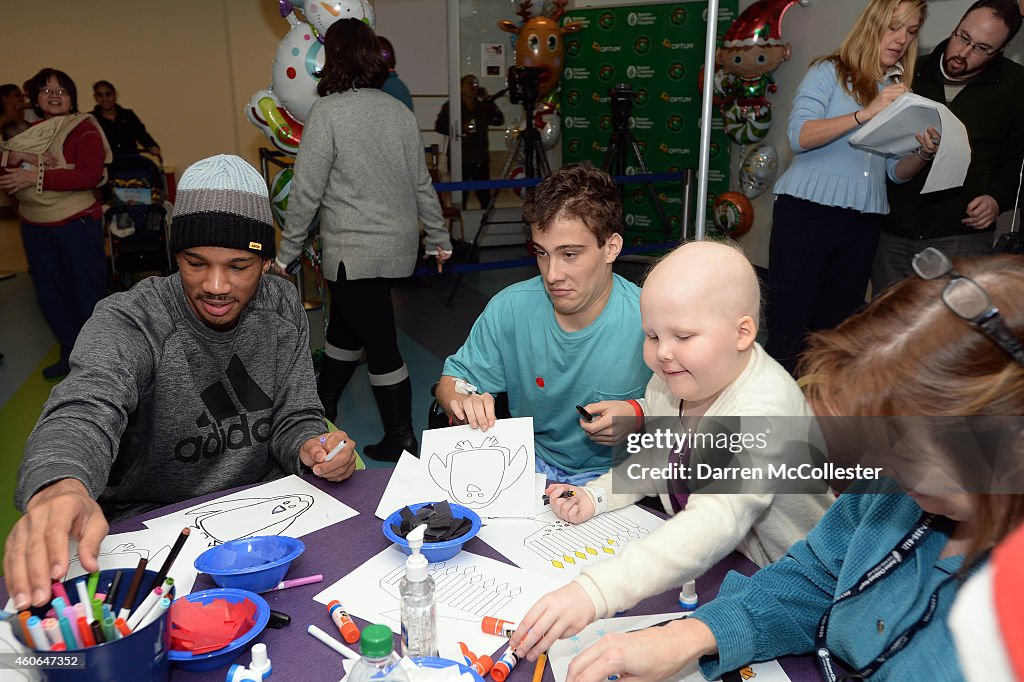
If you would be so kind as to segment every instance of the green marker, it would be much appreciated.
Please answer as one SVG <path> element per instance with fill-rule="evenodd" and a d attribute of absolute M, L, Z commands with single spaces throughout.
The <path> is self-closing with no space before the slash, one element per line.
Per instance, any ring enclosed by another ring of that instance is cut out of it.
<path fill-rule="evenodd" d="M 87 582 L 87 588 L 90 602 L 95 596 L 97 589 L 99 577 L 99 572 L 94 572 L 89 575 Z"/>

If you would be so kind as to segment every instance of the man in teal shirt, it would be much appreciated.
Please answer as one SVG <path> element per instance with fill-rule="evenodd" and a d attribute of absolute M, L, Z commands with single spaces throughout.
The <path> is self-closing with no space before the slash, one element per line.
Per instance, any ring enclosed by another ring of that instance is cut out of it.
<path fill-rule="evenodd" d="M 447 359 L 436 393 L 438 402 L 455 421 L 486 431 L 495 421 L 493 393 L 507 392 L 511 416 L 533 416 L 538 470 L 554 480 L 580 484 L 605 472 L 611 465 L 611 445 L 643 422 L 642 394 L 651 374 L 642 357 L 643 336 L 639 308 L 639 287 L 613 273 L 612 267 L 622 248 L 620 193 L 610 177 L 587 163 L 558 170 L 528 194 L 523 206 L 524 220 L 530 225 L 540 276 L 510 286 L 495 296 L 475 323 L 463 347 Z M 576 411 L 579 404 L 594 418 L 590 422 Z"/>

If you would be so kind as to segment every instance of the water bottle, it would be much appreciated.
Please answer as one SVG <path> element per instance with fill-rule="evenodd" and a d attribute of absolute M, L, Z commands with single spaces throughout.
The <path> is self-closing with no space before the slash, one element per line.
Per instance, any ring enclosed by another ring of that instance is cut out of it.
<path fill-rule="evenodd" d="M 402 637 L 402 654 L 409 657 L 438 655 L 436 610 L 434 593 L 435 585 L 428 572 L 428 562 L 421 552 L 426 525 L 420 525 L 413 529 L 407 537 L 412 554 L 406 560 L 406 572 L 399 585 L 400 597 L 400 610 Z"/>
<path fill-rule="evenodd" d="M 406 680 L 404 673 L 400 668 L 394 666 L 392 636 L 391 630 L 387 625 L 374 624 L 363 629 L 360 637 L 361 659 L 354 664 L 344 682 L 377 682 Z"/>

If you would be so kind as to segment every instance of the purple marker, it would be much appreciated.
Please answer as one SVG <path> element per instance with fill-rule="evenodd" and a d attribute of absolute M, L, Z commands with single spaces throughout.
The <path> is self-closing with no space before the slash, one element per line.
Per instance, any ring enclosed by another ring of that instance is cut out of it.
<path fill-rule="evenodd" d="M 316 583 L 322 582 L 323 578 L 321 574 L 311 576 L 282 581 L 276 586 L 267 591 L 272 591 Z"/>

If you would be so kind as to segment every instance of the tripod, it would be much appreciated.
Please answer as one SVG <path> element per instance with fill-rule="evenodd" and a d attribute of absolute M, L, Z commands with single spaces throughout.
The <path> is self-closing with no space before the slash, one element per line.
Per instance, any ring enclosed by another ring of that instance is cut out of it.
<path fill-rule="evenodd" d="M 501 179 L 508 180 L 512 179 L 512 171 L 517 160 L 522 159 L 526 178 L 543 178 L 551 174 L 550 168 L 539 132 L 533 124 L 536 101 L 531 99 L 523 102 L 526 115 L 525 128 L 519 135 L 514 146 L 507 155 L 501 173 Z M 482 215 L 479 228 L 470 245 L 465 257 L 465 262 L 472 262 L 479 250 L 479 245 L 486 235 L 488 226 L 496 224 L 515 224 L 522 221 L 496 221 L 491 219 L 500 190 L 491 189 L 490 197 Z M 445 305 L 450 306 L 463 278 L 460 272 Z"/>
<path fill-rule="evenodd" d="M 614 117 L 613 124 L 613 129 L 602 168 L 612 176 L 622 176 L 626 174 L 627 160 L 627 153 L 631 150 L 641 172 L 644 176 L 649 173 L 636 140 L 628 128 L 628 119 L 621 121 Z M 670 226 L 666 217 L 663 206 L 655 191 L 652 182 L 644 182 L 648 194 L 653 204 L 666 237 L 670 238 Z M 624 200 L 625 186 L 620 184 L 620 192 Z"/>

